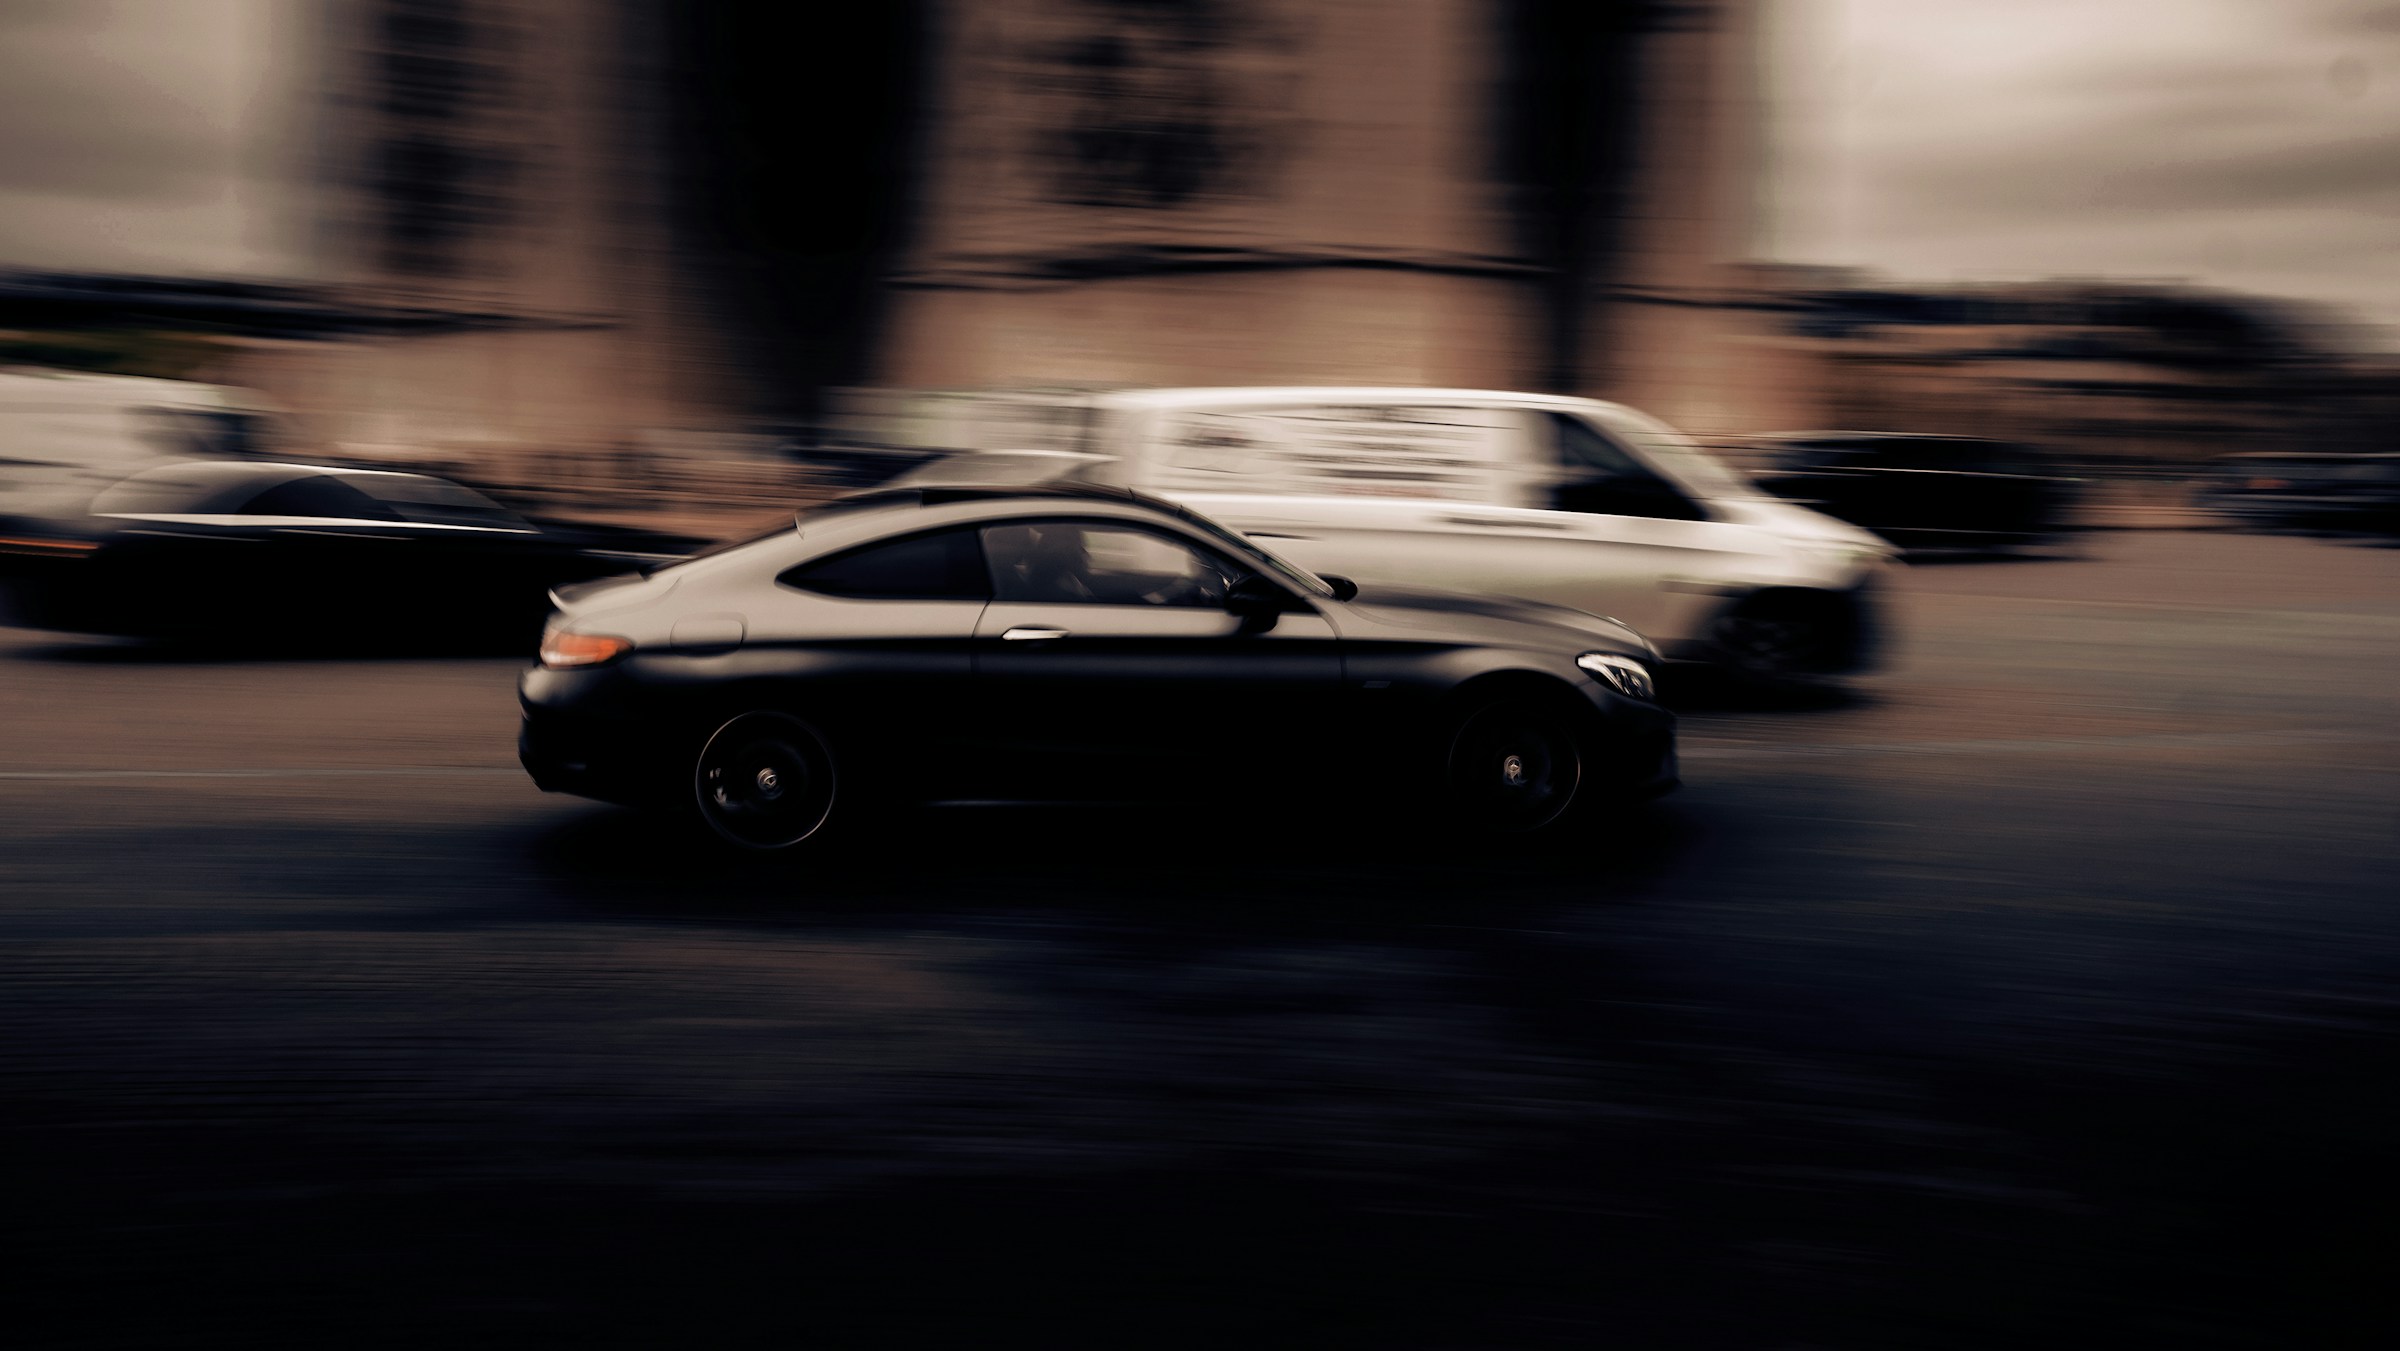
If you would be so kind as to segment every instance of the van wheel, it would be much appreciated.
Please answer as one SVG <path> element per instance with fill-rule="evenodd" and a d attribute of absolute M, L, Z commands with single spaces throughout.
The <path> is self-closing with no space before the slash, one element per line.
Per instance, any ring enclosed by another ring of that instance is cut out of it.
<path fill-rule="evenodd" d="M 818 834 L 830 815 L 836 798 L 837 776 L 834 759 L 824 739 L 805 723 L 787 715 L 754 711 L 731 719 L 710 735 L 697 753 L 693 771 L 694 796 L 700 817 L 719 838 L 744 849 L 773 850 L 791 847 Z"/>
<path fill-rule="evenodd" d="M 1448 806 L 1458 824 L 1474 835 L 1523 834 L 1540 830 L 1565 816 L 1576 800 L 1584 768 L 1578 728 L 1566 711 L 1549 702 L 1513 695 L 1476 705 L 1455 722 L 1448 744 L 1443 776 Z"/>

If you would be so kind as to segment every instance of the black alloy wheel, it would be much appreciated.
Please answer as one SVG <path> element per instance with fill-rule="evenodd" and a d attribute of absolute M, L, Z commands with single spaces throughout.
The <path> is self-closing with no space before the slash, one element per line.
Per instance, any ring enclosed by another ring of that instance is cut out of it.
<path fill-rule="evenodd" d="M 1564 816 L 1577 797 L 1582 771 L 1582 754 L 1575 726 L 1564 711 L 1533 699 L 1511 698 L 1483 704 L 1458 721 L 1448 747 L 1445 778 L 1451 808 L 1470 830 L 1481 833 L 1521 834 L 1539 830 Z"/>
<path fill-rule="evenodd" d="M 837 791 L 834 761 L 823 739 L 802 721 L 782 714 L 748 713 L 726 722 L 707 741 L 698 755 L 694 773 L 695 796 L 701 817 L 716 834 L 728 842 L 747 849 L 772 850 L 795 846 L 818 832 L 831 813 Z"/>

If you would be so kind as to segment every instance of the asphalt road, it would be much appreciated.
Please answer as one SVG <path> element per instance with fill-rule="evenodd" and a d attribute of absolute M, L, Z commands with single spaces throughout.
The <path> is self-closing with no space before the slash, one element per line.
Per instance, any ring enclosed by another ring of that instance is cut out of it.
<path fill-rule="evenodd" d="M 703 863 L 631 814 L 536 793 L 513 766 L 513 662 L 197 661 L 0 631 L 0 1260 L 19 1345 L 980 1344 L 1009 1334 L 1067 1345 L 1665 1346 L 2400 1345 L 2400 985 L 2400 550 L 2232 534 L 2096 535 L 2080 559 L 1917 567 L 1901 581 L 1897 663 L 1852 699 L 1779 709 L 1687 701 L 1684 793 L 1628 816 L 1613 837 L 1546 857 L 1455 858 L 1246 813 L 955 811 L 928 815 L 897 850 L 801 870 Z"/>

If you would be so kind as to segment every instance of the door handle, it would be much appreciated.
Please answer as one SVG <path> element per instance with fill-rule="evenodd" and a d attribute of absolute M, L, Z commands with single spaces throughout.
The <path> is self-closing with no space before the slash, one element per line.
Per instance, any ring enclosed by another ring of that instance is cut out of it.
<path fill-rule="evenodd" d="M 1068 636 L 1068 631 L 1063 629 L 1040 627 L 1013 627 L 1002 633 L 1002 638 L 1007 641 L 1040 641 L 1058 639 Z"/>

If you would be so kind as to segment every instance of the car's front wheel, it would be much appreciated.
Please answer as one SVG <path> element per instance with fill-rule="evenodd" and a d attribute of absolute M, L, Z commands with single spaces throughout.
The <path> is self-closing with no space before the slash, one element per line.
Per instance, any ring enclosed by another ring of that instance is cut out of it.
<path fill-rule="evenodd" d="M 1565 816 L 1578 798 L 1584 771 L 1581 741 L 1574 718 L 1556 702 L 1517 695 L 1481 701 L 1453 723 L 1443 769 L 1447 804 L 1457 823 L 1475 835 L 1522 834 L 1540 830 Z"/>
<path fill-rule="evenodd" d="M 754 712 L 737 716 L 719 726 L 700 748 L 693 769 L 693 789 L 700 819 L 721 839 L 748 850 L 775 850 L 794 846 L 819 834 L 832 813 L 837 794 L 837 772 L 834 758 L 825 740 L 801 720 L 780 713 Z"/>

